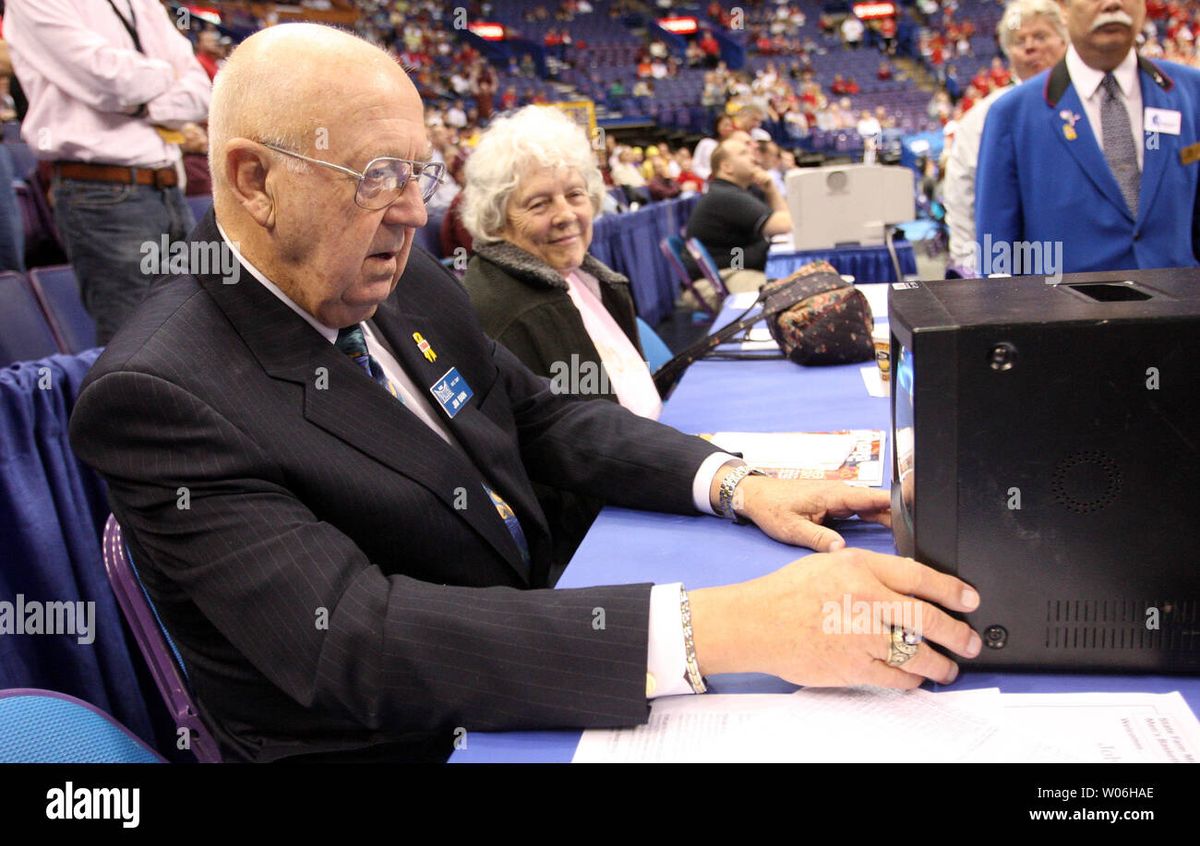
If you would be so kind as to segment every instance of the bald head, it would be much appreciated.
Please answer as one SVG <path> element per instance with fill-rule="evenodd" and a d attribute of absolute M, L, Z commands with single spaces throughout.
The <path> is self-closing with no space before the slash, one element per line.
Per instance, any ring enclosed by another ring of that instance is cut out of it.
<path fill-rule="evenodd" d="M 428 157 L 429 147 L 419 95 L 398 64 L 385 52 L 345 32 L 314 24 L 288 24 L 265 29 L 244 41 L 216 79 L 210 109 L 210 156 L 216 220 L 232 243 L 239 244 L 242 258 L 273 282 L 293 303 L 328 327 L 339 328 L 367 318 L 393 290 L 405 266 L 415 230 L 428 222 L 418 179 L 400 181 L 398 160 L 420 161 Z M 373 203 L 377 194 L 362 194 L 363 173 L 372 172 L 367 192 L 385 190 L 390 173 L 398 190 L 382 207 Z"/>
<path fill-rule="evenodd" d="M 224 153 L 226 141 L 238 137 L 266 142 L 317 157 L 338 145 L 338 132 L 352 122 L 372 119 L 360 111 L 369 102 L 375 102 L 375 111 L 386 110 L 386 103 L 419 103 L 417 91 L 398 64 L 386 52 L 344 31 L 320 25 L 299 23 L 269 27 L 249 37 L 236 49 L 214 82 L 209 119 L 210 161 L 216 195 L 225 183 Z M 292 158 L 290 167 L 297 170 L 304 165 Z"/>

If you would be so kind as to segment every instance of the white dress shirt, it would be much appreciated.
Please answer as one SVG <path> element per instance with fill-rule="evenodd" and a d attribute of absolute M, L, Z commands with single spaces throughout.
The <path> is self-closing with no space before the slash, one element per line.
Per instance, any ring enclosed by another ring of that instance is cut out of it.
<path fill-rule="evenodd" d="M 145 54 L 138 52 L 130 35 L 107 0 L 7 0 L 3 32 L 10 47 L 14 68 L 28 98 L 30 108 L 22 127 L 22 136 L 41 159 L 78 161 L 153 168 L 171 165 L 180 159 L 179 145 L 167 143 L 152 124 L 177 128 L 189 121 L 206 121 L 212 85 L 195 56 L 190 43 L 179 31 L 159 0 L 113 0 L 118 11 L 135 26 Z M 131 116 L 143 103 L 148 108 L 144 118 Z"/>
<path fill-rule="evenodd" d="M 1102 85 L 1106 73 L 1086 65 L 1074 47 L 1069 46 L 1066 56 L 1067 68 L 1073 85 L 1083 104 L 1088 122 L 1103 150 L 1104 143 L 1102 138 L 1101 107 L 1105 94 Z M 1143 171 L 1144 150 L 1143 133 L 1143 103 L 1135 50 L 1131 49 L 1128 55 L 1112 72 L 1123 96 L 1131 127 L 1139 172 Z"/>
<path fill-rule="evenodd" d="M 975 181 L 982 133 L 987 113 L 993 103 L 1014 87 L 1009 86 L 992 92 L 974 105 L 957 123 L 943 185 L 943 200 L 949 232 L 949 256 L 952 264 L 976 270 Z"/>
<path fill-rule="evenodd" d="M 688 679 L 681 606 L 681 582 L 652 586 L 650 598 L 647 670 L 647 698 L 693 693 Z M 403 399 L 406 407 L 448 443 L 458 449 L 462 448 L 424 394 L 389 352 L 378 341 L 368 323 L 363 323 L 364 335 L 369 355 L 376 360 Z M 332 345 L 337 341 L 338 329 L 324 325 L 293 301 L 244 257 L 218 224 L 218 229 L 225 244 L 254 278 L 302 318 Z M 704 460 L 694 477 L 692 488 L 693 502 L 698 511 L 713 515 L 710 499 L 711 484 L 720 468 L 735 457 L 725 453 L 714 453 Z"/>

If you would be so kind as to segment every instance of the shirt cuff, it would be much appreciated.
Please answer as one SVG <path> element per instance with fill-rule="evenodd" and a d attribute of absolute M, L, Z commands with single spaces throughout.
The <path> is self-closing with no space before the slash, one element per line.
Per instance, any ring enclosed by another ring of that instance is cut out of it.
<path fill-rule="evenodd" d="M 712 482 L 721 468 L 730 461 L 742 461 L 738 457 L 727 453 L 719 452 L 708 456 L 700 466 L 694 478 L 692 491 L 694 504 L 697 510 L 710 515 L 717 516 L 711 505 L 710 497 Z"/>
<path fill-rule="evenodd" d="M 659 697 L 695 693 L 687 677 L 687 663 L 681 606 L 682 583 L 663 584 L 651 587 L 649 618 L 649 639 L 646 695 L 649 700 Z"/>

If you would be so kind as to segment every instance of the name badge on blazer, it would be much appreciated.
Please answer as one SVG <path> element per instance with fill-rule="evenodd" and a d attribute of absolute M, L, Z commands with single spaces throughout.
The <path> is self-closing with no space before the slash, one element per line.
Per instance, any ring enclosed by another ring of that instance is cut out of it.
<path fill-rule="evenodd" d="M 1146 107 L 1144 111 L 1144 130 L 1148 132 L 1157 132 L 1172 135 L 1179 135 L 1181 131 L 1182 120 L 1180 111 L 1175 110 Z"/>
<path fill-rule="evenodd" d="M 454 418 L 466 405 L 473 396 L 473 392 L 465 380 L 458 372 L 456 368 L 451 368 L 429 389 L 431 393 L 450 418 Z"/>

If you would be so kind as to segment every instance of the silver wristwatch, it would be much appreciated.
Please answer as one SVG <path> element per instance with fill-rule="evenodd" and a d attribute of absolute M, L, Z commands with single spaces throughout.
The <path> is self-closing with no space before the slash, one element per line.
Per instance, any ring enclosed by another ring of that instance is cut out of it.
<path fill-rule="evenodd" d="M 759 470 L 753 469 L 747 464 L 743 463 L 732 470 L 723 478 L 719 491 L 718 515 L 738 523 L 748 522 L 736 514 L 734 508 L 734 496 L 736 488 L 745 477 L 750 475 L 765 476 L 766 474 Z"/>

